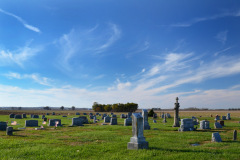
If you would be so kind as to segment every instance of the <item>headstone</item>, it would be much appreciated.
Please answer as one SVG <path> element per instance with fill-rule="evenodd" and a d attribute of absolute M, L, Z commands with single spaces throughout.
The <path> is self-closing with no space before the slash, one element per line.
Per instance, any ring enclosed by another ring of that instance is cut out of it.
<path fill-rule="evenodd" d="M 101 116 L 100 112 L 98 115 L 99 116 Z"/>
<path fill-rule="evenodd" d="M 203 121 L 200 121 L 200 128 L 198 129 L 212 129 L 210 128 L 209 127 L 209 121 L 205 120 L 201 120 Z"/>
<path fill-rule="evenodd" d="M 194 126 L 193 119 L 189 118 L 184 118 L 186 119 L 181 119 L 181 125 L 178 131 L 191 131 L 195 130 Z"/>
<path fill-rule="evenodd" d="M 62 126 L 61 123 L 61 119 L 50 119 L 49 122 L 49 126 L 55 126 L 57 121 L 58 121 L 57 127 L 58 126 Z"/>
<path fill-rule="evenodd" d="M 52 112 L 52 115 L 55 115 L 55 112 Z"/>
<path fill-rule="evenodd" d="M 49 115 L 49 113 L 46 113 L 46 115 Z"/>
<path fill-rule="evenodd" d="M 150 130 L 150 126 L 148 122 L 148 111 L 145 109 L 143 109 L 142 112 L 143 122 L 144 130 Z"/>
<path fill-rule="evenodd" d="M 222 128 L 222 126 L 219 122 L 215 122 L 214 124 L 214 128 Z"/>
<path fill-rule="evenodd" d="M 83 115 L 87 115 L 87 113 L 83 113 Z"/>
<path fill-rule="evenodd" d="M 222 116 L 222 120 L 227 120 L 226 117 L 227 116 Z"/>
<path fill-rule="evenodd" d="M 90 113 L 88 114 L 92 116 L 93 114 L 94 113 Z"/>
<path fill-rule="evenodd" d="M 180 126 L 179 121 L 179 110 L 180 104 L 179 106 L 178 99 L 179 101 L 178 97 L 176 97 L 176 101 L 174 109 L 175 110 L 174 121 L 173 127 L 179 127 Z"/>
<path fill-rule="evenodd" d="M 166 116 L 168 117 L 166 118 L 171 118 L 171 116 L 168 112 Z"/>
<path fill-rule="evenodd" d="M 217 131 L 216 133 L 212 133 L 212 142 L 222 142 L 222 140 L 219 133 Z"/>
<path fill-rule="evenodd" d="M 22 119 L 22 115 L 15 115 L 15 117 L 13 118 L 18 119 Z"/>
<path fill-rule="evenodd" d="M 166 114 L 164 114 L 164 118 L 162 122 L 164 123 L 168 122 L 166 120 Z"/>
<path fill-rule="evenodd" d="M 39 118 L 39 115 L 33 115 L 32 118 Z"/>
<path fill-rule="evenodd" d="M 110 121 L 111 117 L 107 116 L 105 117 L 104 118 L 104 123 L 110 123 Z"/>
<path fill-rule="evenodd" d="M 132 124 L 132 118 L 126 118 L 128 119 L 124 119 L 124 126 L 131 126 Z"/>
<path fill-rule="evenodd" d="M 111 114 L 112 115 L 113 115 L 112 111 Z"/>
<path fill-rule="evenodd" d="M 233 140 L 236 141 L 237 139 L 237 130 L 234 130 L 233 133 Z"/>
<path fill-rule="evenodd" d="M 111 118 L 110 123 L 110 125 L 117 125 L 117 118 Z"/>
<path fill-rule="evenodd" d="M 92 115 L 90 115 L 89 118 L 92 119 L 95 117 Z"/>
<path fill-rule="evenodd" d="M 104 118 L 105 117 L 107 116 L 104 114 L 102 116 L 102 121 Z"/>
<path fill-rule="evenodd" d="M 25 127 L 38 127 L 38 120 L 26 120 L 25 123 Z"/>
<path fill-rule="evenodd" d="M 141 115 L 137 113 L 133 113 L 132 120 L 133 118 L 132 123 L 132 137 L 130 138 L 130 142 L 128 142 L 128 149 L 136 149 L 134 150 L 141 149 L 148 149 L 148 143 L 145 139 L 144 135 L 143 134 L 144 129 L 143 124 L 144 121 L 142 116 Z"/>
<path fill-rule="evenodd" d="M 64 117 L 68 117 L 65 115 L 61 116 Z"/>
<path fill-rule="evenodd" d="M 218 122 L 222 125 L 220 126 L 224 126 L 224 121 L 222 120 Z"/>
<path fill-rule="evenodd" d="M 126 118 L 125 114 L 121 114 L 120 117 L 121 118 Z"/>
<path fill-rule="evenodd" d="M 79 116 L 79 118 L 81 118 L 83 122 L 83 124 L 88 124 L 88 120 L 87 117 L 83 116 Z"/>
<path fill-rule="evenodd" d="M 7 126 L 7 122 L 0 121 L 0 130 L 5 131 L 6 131 Z"/>
<path fill-rule="evenodd" d="M 78 112 L 76 112 L 76 115 L 80 115 L 80 113 Z"/>
<path fill-rule="evenodd" d="M 42 115 L 42 119 L 46 118 L 45 117 L 45 115 Z"/>
<path fill-rule="evenodd" d="M 98 111 L 96 114 L 97 115 L 99 115 Z"/>
<path fill-rule="evenodd" d="M 47 120 L 46 116 L 43 120 L 46 121 L 47 121 Z"/>
<path fill-rule="evenodd" d="M 156 120 L 153 120 L 153 123 L 157 123 Z"/>
<path fill-rule="evenodd" d="M 220 120 L 220 116 L 218 115 L 216 115 L 215 120 Z"/>
<path fill-rule="evenodd" d="M 24 112 L 22 115 L 22 118 L 27 118 L 26 114 Z"/>
<path fill-rule="evenodd" d="M 9 136 L 13 135 L 13 127 L 7 127 L 6 130 L 6 135 L 11 135 Z"/>
<path fill-rule="evenodd" d="M 128 112 L 128 116 L 126 117 L 130 118 L 132 116 L 132 112 Z"/>
<path fill-rule="evenodd" d="M 227 113 L 227 117 L 226 118 L 227 120 L 231 120 L 230 113 Z"/>
<path fill-rule="evenodd" d="M 116 118 L 118 117 L 114 114 L 113 113 L 112 118 Z"/>
<path fill-rule="evenodd" d="M 164 118 L 164 114 L 165 116 L 164 111 L 161 116 L 161 118 Z"/>
<path fill-rule="evenodd" d="M 10 113 L 9 118 L 14 118 L 15 116 L 15 114 L 11 114 Z"/>
<path fill-rule="evenodd" d="M 97 121 L 96 116 L 93 116 L 93 123 L 97 123 Z"/>
<path fill-rule="evenodd" d="M 157 114 L 154 113 L 153 116 L 153 118 L 157 118 Z"/>
<path fill-rule="evenodd" d="M 72 126 L 83 126 L 83 119 L 79 118 L 74 118 L 76 117 L 72 118 Z"/>

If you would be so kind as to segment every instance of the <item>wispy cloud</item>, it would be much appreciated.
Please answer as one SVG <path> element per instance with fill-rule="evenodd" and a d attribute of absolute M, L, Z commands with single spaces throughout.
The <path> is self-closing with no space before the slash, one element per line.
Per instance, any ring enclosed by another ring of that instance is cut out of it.
<path fill-rule="evenodd" d="M 32 57 L 36 55 L 36 53 L 40 52 L 43 49 L 40 47 L 29 47 L 29 45 L 27 45 L 23 47 L 13 51 L 5 50 L 0 50 L 0 66 L 4 66 L 14 64 L 16 64 L 22 67 L 24 66 L 24 62 L 25 62 L 31 58 Z"/>
<path fill-rule="evenodd" d="M 5 11 L 0 8 L 0 12 L 6 15 L 8 15 L 15 18 L 16 19 L 21 23 L 25 26 L 24 27 L 32 31 L 39 33 L 41 32 L 40 29 L 37 28 L 37 27 L 30 25 L 24 20 L 20 17 L 12 13 Z"/>
<path fill-rule="evenodd" d="M 220 42 L 223 44 L 225 44 L 226 40 L 227 40 L 227 36 L 228 32 L 227 30 L 223 31 L 222 31 L 217 34 L 215 38 Z"/>
<path fill-rule="evenodd" d="M 10 72 L 6 74 L 2 74 L 6 77 L 10 79 L 30 79 L 37 83 L 38 83 L 42 85 L 49 86 L 53 86 L 50 83 L 52 80 L 46 77 L 42 77 L 38 74 L 34 73 L 35 74 L 21 74 L 14 72 Z"/>
<path fill-rule="evenodd" d="M 197 23 L 205 21 L 214 20 L 219 18 L 230 17 L 228 16 L 233 17 L 239 17 L 240 15 L 240 11 L 236 11 L 238 12 L 226 12 L 211 16 L 205 17 L 194 18 L 194 19 L 184 22 L 177 23 L 169 25 L 161 25 L 163 26 L 178 27 L 189 27 Z"/>
<path fill-rule="evenodd" d="M 227 51 L 233 48 L 234 47 L 229 47 L 227 48 L 226 48 L 222 50 L 218 51 L 214 53 L 214 56 L 218 56 L 218 55 Z"/>

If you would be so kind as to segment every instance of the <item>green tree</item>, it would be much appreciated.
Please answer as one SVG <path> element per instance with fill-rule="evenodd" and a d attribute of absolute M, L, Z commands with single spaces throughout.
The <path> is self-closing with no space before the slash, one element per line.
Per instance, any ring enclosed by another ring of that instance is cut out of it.
<path fill-rule="evenodd" d="M 75 110 L 75 106 L 72 106 L 71 109 L 74 110 Z"/>
<path fill-rule="evenodd" d="M 60 109 L 63 110 L 64 110 L 64 106 L 61 106 Z"/>

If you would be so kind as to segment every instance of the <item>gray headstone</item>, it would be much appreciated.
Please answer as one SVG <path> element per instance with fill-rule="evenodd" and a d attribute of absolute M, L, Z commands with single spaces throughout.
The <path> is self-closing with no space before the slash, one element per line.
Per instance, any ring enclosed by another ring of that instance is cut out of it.
<path fill-rule="evenodd" d="M 111 117 L 107 116 L 105 117 L 104 118 L 104 123 L 110 123 L 110 121 Z"/>
<path fill-rule="evenodd" d="M 55 115 L 55 112 L 52 112 L 52 115 Z"/>
<path fill-rule="evenodd" d="M 27 118 L 26 114 L 24 112 L 22 115 L 22 118 Z"/>
<path fill-rule="evenodd" d="M 90 113 L 88 114 L 92 116 L 93 114 L 94 113 Z"/>
<path fill-rule="evenodd" d="M 148 122 L 148 111 L 145 109 L 142 110 L 142 114 L 143 120 L 144 130 L 150 130 L 150 126 Z"/>
<path fill-rule="evenodd" d="M 220 116 L 217 115 L 215 118 L 215 120 L 220 120 Z"/>
<path fill-rule="evenodd" d="M 38 127 L 38 120 L 26 120 L 25 123 L 25 127 Z"/>
<path fill-rule="evenodd" d="M 175 110 L 174 117 L 174 122 L 173 127 L 179 127 L 180 126 L 179 121 L 179 110 L 180 104 L 179 106 L 178 99 L 179 101 L 178 97 L 176 97 L 176 101 L 174 109 Z"/>
<path fill-rule="evenodd" d="M 46 115 L 49 115 L 49 113 L 46 113 Z"/>
<path fill-rule="evenodd" d="M 116 118 L 118 117 L 114 114 L 113 113 L 112 118 Z"/>
<path fill-rule="evenodd" d="M 156 120 L 153 120 L 153 123 L 157 123 Z"/>
<path fill-rule="evenodd" d="M 22 119 L 22 115 L 15 115 L 15 117 L 13 118 L 18 119 Z"/>
<path fill-rule="evenodd" d="M 45 115 L 42 115 L 42 119 L 46 118 L 45 117 Z"/>
<path fill-rule="evenodd" d="M 83 124 L 88 124 L 88 120 L 87 117 L 83 116 L 79 116 L 79 118 L 81 118 L 83 122 Z"/>
<path fill-rule="evenodd" d="M 209 127 L 209 121 L 203 120 L 201 121 L 200 122 L 200 128 L 198 129 L 212 129 L 210 128 Z"/>
<path fill-rule="evenodd" d="M 219 133 L 217 131 L 216 133 L 212 133 L 212 142 L 222 142 L 222 140 Z"/>
<path fill-rule="evenodd" d="M 128 119 L 124 119 L 124 126 L 131 126 L 132 124 L 132 118 L 126 118 Z"/>
<path fill-rule="evenodd" d="M 39 115 L 32 115 L 32 118 L 39 118 Z"/>
<path fill-rule="evenodd" d="M 11 114 L 10 113 L 9 118 L 14 118 L 15 116 L 15 114 Z"/>
<path fill-rule="evenodd" d="M 128 112 L 128 116 L 126 117 L 130 118 L 132 116 L 132 112 Z"/>
<path fill-rule="evenodd" d="M 122 114 L 121 113 L 120 118 L 126 118 L 128 117 L 124 115 L 126 114 Z"/>
<path fill-rule="evenodd" d="M 57 126 L 62 126 L 61 123 L 61 119 L 50 119 L 49 122 L 49 126 L 55 126 L 56 122 L 57 120 L 58 122 Z"/>
<path fill-rule="evenodd" d="M 83 119 L 79 118 L 72 118 L 72 126 L 83 126 Z"/>
<path fill-rule="evenodd" d="M 7 126 L 7 122 L 2 122 L 1 120 L 0 125 L 0 130 L 5 131 L 6 131 Z"/>
<path fill-rule="evenodd" d="M 236 141 L 237 139 L 237 130 L 234 130 L 233 133 L 233 140 Z"/>
<path fill-rule="evenodd" d="M 6 130 L 6 135 L 11 135 L 9 136 L 13 135 L 13 127 L 7 127 Z"/>
<path fill-rule="evenodd" d="M 164 123 L 168 122 L 166 120 L 166 114 L 164 114 L 164 118 L 162 122 Z"/>
<path fill-rule="evenodd" d="M 144 129 L 143 124 L 143 118 L 140 114 L 136 113 L 133 113 L 132 120 L 132 137 L 130 138 L 130 142 L 128 142 L 128 149 L 136 149 L 134 150 L 141 149 L 148 149 L 148 143 L 145 139 L 144 135 L 143 134 Z"/>
<path fill-rule="evenodd" d="M 87 113 L 83 113 L 83 115 L 87 115 Z"/>
<path fill-rule="evenodd" d="M 179 130 L 180 131 L 191 131 L 195 130 L 194 126 L 193 119 L 189 118 L 184 118 L 186 119 L 181 119 L 181 124 Z"/>
<path fill-rule="evenodd" d="M 226 117 L 227 116 L 222 116 L 222 120 L 227 120 Z"/>
<path fill-rule="evenodd" d="M 222 126 L 219 122 L 215 122 L 214 124 L 214 128 L 222 128 Z"/>
<path fill-rule="evenodd" d="M 45 118 L 43 118 L 44 121 L 48 121 L 47 120 L 46 116 Z"/>
<path fill-rule="evenodd" d="M 171 118 L 171 115 L 168 113 L 166 114 L 167 118 Z"/>
<path fill-rule="evenodd" d="M 117 118 L 111 118 L 110 123 L 110 125 L 117 125 Z"/>
<path fill-rule="evenodd" d="M 78 112 L 76 112 L 76 115 L 80 115 L 80 113 Z"/>
<path fill-rule="evenodd" d="M 227 120 L 231 120 L 230 113 L 227 113 L 227 117 L 226 118 Z"/>

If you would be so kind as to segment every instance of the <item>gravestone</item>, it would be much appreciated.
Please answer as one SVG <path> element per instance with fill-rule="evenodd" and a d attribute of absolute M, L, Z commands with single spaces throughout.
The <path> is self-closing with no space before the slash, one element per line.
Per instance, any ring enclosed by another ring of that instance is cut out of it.
<path fill-rule="evenodd" d="M 26 114 L 24 112 L 22 115 L 22 118 L 27 118 Z"/>
<path fill-rule="evenodd" d="M 178 131 L 191 131 L 195 130 L 194 126 L 193 119 L 189 118 L 184 118 L 186 119 L 181 119 L 181 123 L 180 127 Z"/>
<path fill-rule="evenodd" d="M 9 118 L 14 118 L 15 116 L 15 114 L 11 114 L 10 113 Z"/>
<path fill-rule="evenodd" d="M 218 122 L 222 125 L 220 126 L 224 126 L 224 121 L 222 120 Z"/>
<path fill-rule="evenodd" d="M 102 121 L 104 118 L 105 117 L 107 116 L 104 114 L 102 116 Z"/>
<path fill-rule="evenodd" d="M 46 118 L 45 117 L 45 115 L 42 115 L 42 119 Z"/>
<path fill-rule="evenodd" d="M 61 116 L 64 117 L 68 117 L 65 115 Z"/>
<path fill-rule="evenodd" d="M 112 111 L 111 114 L 112 115 L 113 115 Z"/>
<path fill-rule="evenodd" d="M 100 112 L 98 115 L 99 116 L 101 116 Z"/>
<path fill-rule="evenodd" d="M 166 120 L 166 114 L 164 114 L 164 118 L 162 122 L 164 123 L 168 122 Z"/>
<path fill-rule="evenodd" d="M 99 115 L 98 111 L 96 114 L 97 115 Z"/>
<path fill-rule="evenodd" d="M 171 118 L 171 116 L 168 112 L 166 116 L 168 117 L 166 118 Z"/>
<path fill-rule="evenodd" d="M 105 117 L 104 118 L 104 123 L 110 123 L 110 121 L 111 117 L 107 116 Z"/>
<path fill-rule="evenodd" d="M 112 118 L 116 118 L 118 117 L 114 114 L 113 113 Z"/>
<path fill-rule="evenodd" d="M 130 118 L 132 116 L 132 112 L 128 112 L 127 118 Z"/>
<path fill-rule="evenodd" d="M 32 118 L 39 118 L 39 115 L 32 115 Z"/>
<path fill-rule="evenodd" d="M 215 120 L 220 120 L 220 116 L 218 115 L 216 115 Z"/>
<path fill-rule="evenodd" d="M 237 130 L 234 130 L 233 133 L 233 141 L 236 141 L 237 139 Z"/>
<path fill-rule="evenodd" d="M 201 120 L 203 121 L 200 121 L 200 128 L 198 129 L 211 129 L 209 126 L 209 121 L 205 120 Z"/>
<path fill-rule="evenodd" d="M 89 115 L 93 116 L 93 113 L 89 113 Z"/>
<path fill-rule="evenodd" d="M 18 119 L 22 119 L 22 115 L 15 115 L 15 117 L 13 118 Z"/>
<path fill-rule="evenodd" d="M 150 130 L 150 126 L 148 122 L 148 111 L 145 109 L 143 109 L 142 112 L 143 122 L 144 130 Z"/>
<path fill-rule="evenodd" d="M 156 120 L 153 120 L 153 123 L 157 123 Z"/>
<path fill-rule="evenodd" d="M 174 118 L 174 122 L 173 127 L 179 127 L 180 126 L 179 121 L 179 110 L 180 104 L 179 106 L 178 99 L 179 101 L 178 97 L 176 97 L 176 101 L 174 109 L 175 111 Z"/>
<path fill-rule="evenodd" d="M 133 113 L 132 118 L 132 137 L 130 138 L 130 142 L 128 142 L 128 149 L 136 149 L 134 150 L 141 149 L 148 149 L 148 143 L 145 139 L 144 135 L 143 134 L 144 128 L 143 123 L 144 121 L 142 116 L 138 113 Z"/>
<path fill-rule="evenodd" d="M 7 127 L 6 130 L 6 135 L 12 136 L 13 134 L 13 127 Z"/>
<path fill-rule="evenodd" d="M 131 126 L 132 124 L 132 118 L 126 118 L 128 119 L 124 119 L 124 126 Z"/>
<path fill-rule="evenodd" d="M 83 116 L 79 116 L 79 118 L 81 118 L 83 122 L 83 124 L 88 124 L 88 120 L 87 117 Z"/>
<path fill-rule="evenodd" d="M 52 112 L 52 115 L 55 115 L 55 112 Z"/>
<path fill-rule="evenodd" d="M 93 116 L 93 123 L 97 123 L 97 121 L 96 116 Z"/>
<path fill-rule="evenodd" d="M 83 113 L 83 115 L 87 115 L 87 113 Z"/>
<path fill-rule="evenodd" d="M 222 120 L 227 120 L 226 117 L 227 116 L 222 116 Z"/>
<path fill-rule="evenodd" d="M 121 113 L 120 118 L 128 118 L 124 115 L 126 114 L 122 114 Z"/>
<path fill-rule="evenodd" d="M 153 119 L 157 118 L 157 114 L 154 113 L 153 115 Z"/>
<path fill-rule="evenodd" d="M 76 115 L 80 115 L 80 113 L 78 112 L 76 112 Z"/>
<path fill-rule="evenodd" d="M 58 121 L 57 127 L 58 126 L 62 126 L 61 123 L 61 119 L 50 119 L 49 121 L 49 125 L 47 126 L 55 126 L 57 121 Z"/>
<path fill-rule="evenodd" d="M 83 119 L 79 118 L 74 118 L 76 117 L 72 118 L 72 126 L 84 126 L 83 123 Z"/>
<path fill-rule="evenodd" d="M 0 130 L 5 131 L 6 131 L 7 126 L 7 122 L 0 121 Z"/>
<path fill-rule="evenodd" d="M 43 120 L 46 121 L 47 121 L 47 120 L 46 116 Z"/>
<path fill-rule="evenodd" d="M 26 120 L 25 123 L 25 127 L 38 127 L 38 120 Z"/>
<path fill-rule="evenodd" d="M 212 142 L 222 142 L 222 140 L 219 133 L 217 131 L 216 133 L 212 133 Z"/>
<path fill-rule="evenodd" d="M 110 125 L 117 125 L 117 118 L 111 118 L 110 123 Z"/>
<path fill-rule="evenodd" d="M 161 116 L 161 118 L 164 118 L 164 114 L 165 116 L 164 111 Z"/>
<path fill-rule="evenodd" d="M 227 120 L 231 120 L 230 113 L 227 113 L 227 117 L 226 118 Z"/>
<path fill-rule="evenodd" d="M 49 115 L 49 113 L 46 113 L 46 115 Z"/>
<path fill-rule="evenodd" d="M 215 122 L 214 124 L 214 128 L 222 128 L 222 126 L 219 122 Z"/>
<path fill-rule="evenodd" d="M 89 118 L 92 119 L 95 117 L 92 115 L 90 115 Z"/>

